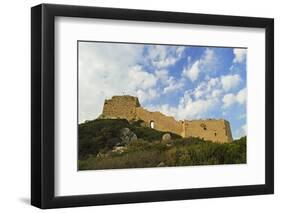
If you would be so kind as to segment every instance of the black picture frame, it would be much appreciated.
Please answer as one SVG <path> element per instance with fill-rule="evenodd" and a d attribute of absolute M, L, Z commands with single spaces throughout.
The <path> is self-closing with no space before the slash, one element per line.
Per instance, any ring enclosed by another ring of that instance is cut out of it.
<path fill-rule="evenodd" d="M 269 18 L 264 18 L 233 16 L 215 15 L 187 13 L 156 11 L 106 8 L 98 7 L 74 6 L 46 4 L 42 4 L 31 8 L 31 204 L 42 209 L 51 208 L 70 207 L 114 204 L 148 202 L 176 200 L 206 198 L 268 194 L 274 193 L 274 20 Z M 59 16 L 68 17 L 95 18 L 115 20 L 126 20 L 151 22 L 174 23 L 208 25 L 245 27 L 265 29 L 266 35 L 265 62 L 266 108 L 265 129 L 266 133 L 265 138 L 265 184 L 259 185 L 231 186 L 207 188 L 154 191 L 120 193 L 64 196 L 56 197 L 54 194 L 55 184 L 54 180 L 55 176 L 54 164 L 55 120 L 55 96 L 54 41 L 54 19 Z"/>

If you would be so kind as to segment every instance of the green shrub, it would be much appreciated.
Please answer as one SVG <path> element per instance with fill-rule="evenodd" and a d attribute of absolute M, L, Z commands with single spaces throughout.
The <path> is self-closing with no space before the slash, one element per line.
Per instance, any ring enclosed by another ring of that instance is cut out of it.
<path fill-rule="evenodd" d="M 246 136 L 232 142 L 223 144 L 206 141 L 200 138 L 181 138 L 180 136 L 170 133 L 173 139 L 168 144 L 160 143 L 163 133 L 154 129 L 141 126 L 141 122 L 135 121 L 131 123 L 124 119 L 101 119 L 99 120 L 89 121 L 79 125 L 79 170 L 100 169 L 140 168 L 151 167 L 156 167 L 162 162 L 167 166 L 183 166 L 204 165 L 235 164 L 246 163 Z M 129 127 L 138 137 L 137 141 L 131 143 L 126 145 L 122 152 L 117 152 L 113 151 L 114 147 L 120 143 L 119 133 L 121 128 Z"/>
<path fill-rule="evenodd" d="M 152 142 L 161 141 L 164 132 L 159 131 L 146 127 L 142 127 L 141 124 L 142 121 L 134 121 L 133 123 L 129 123 L 126 119 L 97 119 L 92 121 L 88 121 L 84 123 L 79 125 L 79 159 L 86 159 L 90 155 L 95 155 L 99 153 L 101 149 L 110 150 L 119 143 L 121 142 L 119 135 L 121 129 L 126 127 L 135 133 L 140 140 L 145 141 Z M 182 137 L 173 133 L 170 133 L 173 140 Z"/>

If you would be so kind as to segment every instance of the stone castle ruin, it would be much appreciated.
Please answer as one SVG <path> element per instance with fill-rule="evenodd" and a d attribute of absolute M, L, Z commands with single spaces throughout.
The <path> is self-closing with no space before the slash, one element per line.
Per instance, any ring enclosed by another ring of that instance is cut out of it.
<path fill-rule="evenodd" d="M 122 96 L 113 96 L 112 99 L 105 100 L 101 117 L 105 118 L 118 119 L 127 119 L 128 121 L 137 120 L 142 120 L 145 126 L 161 131 L 166 131 L 174 133 L 186 138 L 189 137 L 197 137 L 215 142 L 222 143 L 228 143 L 233 141 L 229 122 L 223 119 L 215 120 L 216 119 L 198 120 L 189 120 L 177 121 L 174 117 L 165 115 L 159 112 L 151 112 L 145 109 L 141 106 L 137 97 L 127 95 Z"/>

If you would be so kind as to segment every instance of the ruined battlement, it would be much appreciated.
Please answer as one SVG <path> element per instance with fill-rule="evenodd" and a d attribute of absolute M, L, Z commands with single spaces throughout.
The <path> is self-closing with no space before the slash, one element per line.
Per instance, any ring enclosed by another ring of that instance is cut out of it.
<path fill-rule="evenodd" d="M 151 112 L 145 109 L 141 106 L 137 97 L 127 95 L 122 96 L 113 96 L 111 99 L 105 100 L 103 108 L 102 117 L 105 118 L 117 119 L 138 120 L 143 120 L 146 126 L 153 128 L 160 131 L 168 131 L 182 136 L 183 137 L 198 137 L 215 142 L 222 143 L 227 143 L 233 141 L 229 122 L 223 119 L 190 120 L 178 121 L 171 116 L 167 116 L 159 112 Z"/>
<path fill-rule="evenodd" d="M 136 97 L 125 95 L 127 96 L 113 96 L 112 99 L 107 100 L 106 99 L 104 103 L 102 115 L 107 117 L 108 118 L 121 118 L 129 120 L 132 120 L 136 118 L 136 108 L 140 107 L 140 104 L 138 98 Z"/>
<path fill-rule="evenodd" d="M 185 137 L 199 137 L 204 139 L 205 140 L 210 140 L 210 141 L 222 143 L 223 142 L 231 142 L 233 141 L 229 122 L 223 119 L 217 119 L 219 120 L 213 119 L 209 119 L 205 120 L 185 120 L 183 123 L 183 132 L 182 136 Z"/>

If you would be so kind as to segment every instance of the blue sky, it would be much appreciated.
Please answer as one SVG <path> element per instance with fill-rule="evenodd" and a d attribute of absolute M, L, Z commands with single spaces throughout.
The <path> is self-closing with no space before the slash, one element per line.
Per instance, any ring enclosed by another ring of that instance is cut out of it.
<path fill-rule="evenodd" d="M 121 95 L 123 94 L 137 96 L 140 100 L 142 106 L 147 109 L 153 111 L 159 111 L 167 115 L 173 116 L 179 120 L 203 119 L 210 118 L 220 119 L 223 118 L 229 121 L 231 126 L 233 137 L 238 138 L 246 134 L 246 62 L 247 50 L 240 48 L 234 48 L 191 46 L 155 45 L 111 43 L 93 42 L 79 42 L 79 122 L 94 119 L 101 114 L 103 103 L 105 98 L 110 98 L 114 95 Z"/>

